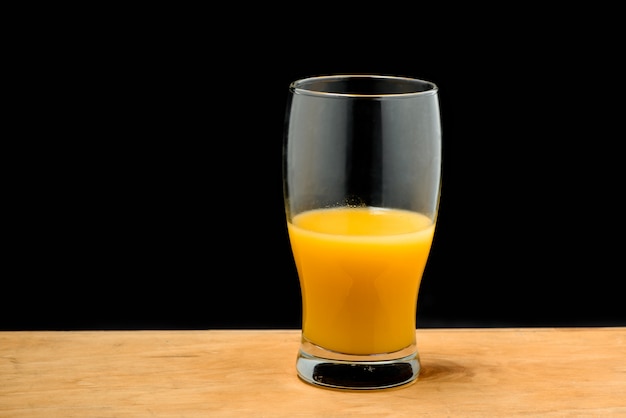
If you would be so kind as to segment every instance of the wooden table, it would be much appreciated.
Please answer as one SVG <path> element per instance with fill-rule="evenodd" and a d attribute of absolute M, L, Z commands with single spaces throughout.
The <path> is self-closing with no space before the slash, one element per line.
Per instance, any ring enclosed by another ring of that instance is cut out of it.
<path fill-rule="evenodd" d="M 293 330 L 126 331 L 90 331 L 0 332 L 0 417 L 197 417 L 382 417 L 555 416 L 626 416 L 626 327 L 603 328 L 437 329 L 416 330 L 423 369 L 416 384 L 383 391 L 338 391 L 314 387 L 299 380 L 294 370 L 300 332 Z"/>

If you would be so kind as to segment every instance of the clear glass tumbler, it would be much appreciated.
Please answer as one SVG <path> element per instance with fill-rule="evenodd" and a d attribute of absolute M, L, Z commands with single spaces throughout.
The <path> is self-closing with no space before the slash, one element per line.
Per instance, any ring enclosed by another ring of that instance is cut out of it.
<path fill-rule="evenodd" d="M 432 244 L 437 216 L 441 181 L 441 133 L 437 86 L 431 82 L 411 78 L 375 75 L 330 75 L 297 80 L 290 85 L 283 148 L 284 201 L 290 242 L 300 282 L 303 310 L 301 343 L 296 362 L 297 375 L 306 382 L 320 386 L 348 389 L 380 389 L 409 384 L 418 378 L 420 363 L 416 343 L 416 311 L 419 287 Z"/>

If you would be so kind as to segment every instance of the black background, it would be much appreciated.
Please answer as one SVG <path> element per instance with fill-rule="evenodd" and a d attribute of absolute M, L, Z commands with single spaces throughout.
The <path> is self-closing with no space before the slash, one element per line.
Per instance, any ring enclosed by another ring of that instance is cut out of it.
<path fill-rule="evenodd" d="M 622 79 L 610 29 L 588 29 L 577 20 L 531 12 L 526 18 L 506 14 L 477 21 L 433 16 L 418 18 L 398 10 L 390 29 L 376 25 L 376 12 L 360 24 L 285 11 L 281 18 L 222 22 L 220 13 L 179 12 L 172 17 L 165 9 L 155 16 L 144 11 L 97 21 L 88 20 L 28 37 L 11 62 L 10 86 L 14 91 L 7 115 L 4 191 L 5 244 L 0 329 L 136 329 L 299 328 L 301 310 L 298 281 L 289 248 L 282 202 L 281 159 L 284 116 L 289 82 L 302 77 L 340 73 L 378 73 L 423 78 L 439 85 L 443 136 L 443 190 L 435 239 L 420 291 L 417 327 L 626 325 L 626 310 L 620 293 L 624 283 L 622 217 L 623 173 L 620 161 L 624 132 L 616 123 L 623 115 Z"/>

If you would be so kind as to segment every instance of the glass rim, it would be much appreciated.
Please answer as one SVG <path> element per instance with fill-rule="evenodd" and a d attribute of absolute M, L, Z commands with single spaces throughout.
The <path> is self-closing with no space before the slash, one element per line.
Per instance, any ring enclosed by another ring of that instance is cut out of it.
<path fill-rule="evenodd" d="M 368 74 L 338 74 L 336 75 L 324 75 L 307 77 L 296 80 L 291 83 L 289 87 L 290 91 L 295 94 L 303 94 L 324 97 L 339 97 L 352 98 L 356 97 L 371 98 L 400 97 L 407 97 L 437 94 L 438 90 L 438 86 L 433 82 L 418 78 L 392 75 Z M 396 84 L 403 83 L 407 85 L 413 85 L 415 88 L 399 92 L 390 90 L 386 92 L 367 93 L 363 93 L 343 91 L 327 91 L 317 88 L 311 88 L 310 85 L 315 82 L 346 81 L 350 79 L 358 79 L 362 80 L 367 79 L 374 81 L 384 81 L 391 82 Z"/>

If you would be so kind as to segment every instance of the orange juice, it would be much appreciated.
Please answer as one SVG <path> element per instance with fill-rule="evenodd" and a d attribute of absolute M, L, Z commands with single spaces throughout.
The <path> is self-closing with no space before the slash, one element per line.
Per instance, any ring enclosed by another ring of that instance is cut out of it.
<path fill-rule="evenodd" d="M 341 207 L 308 211 L 296 215 L 288 225 L 289 236 L 300 281 L 303 301 L 302 335 L 311 342 L 328 350 L 351 354 L 369 354 L 395 352 L 415 343 L 415 319 L 418 290 L 431 246 L 434 232 L 434 222 L 423 214 L 395 209 Z"/>

